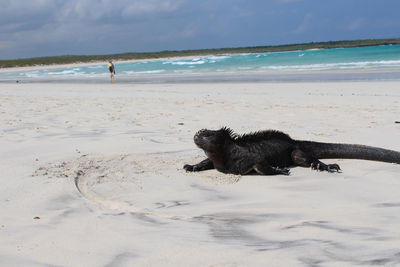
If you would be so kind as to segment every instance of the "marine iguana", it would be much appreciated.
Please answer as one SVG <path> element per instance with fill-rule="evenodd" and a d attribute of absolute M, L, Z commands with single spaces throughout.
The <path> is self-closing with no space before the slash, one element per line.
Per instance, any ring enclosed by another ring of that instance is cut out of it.
<path fill-rule="evenodd" d="M 253 173 L 263 175 L 289 175 L 289 167 L 297 166 L 310 167 L 315 170 L 333 172 L 340 172 L 341 170 L 338 164 L 325 164 L 318 159 L 342 158 L 343 159 L 359 159 L 395 163 L 400 164 L 400 152 L 380 148 L 361 145 L 332 143 L 325 143 L 309 141 L 295 140 L 288 135 L 282 132 L 273 130 L 262 131 L 241 135 L 236 134 L 230 128 L 224 127 L 219 130 L 210 130 L 204 129 L 197 132 L 194 136 L 194 142 L 199 148 L 203 149 L 208 158 L 194 165 L 185 164 L 183 168 L 189 172 L 209 170 L 214 168 L 221 172 L 244 175 Z"/>

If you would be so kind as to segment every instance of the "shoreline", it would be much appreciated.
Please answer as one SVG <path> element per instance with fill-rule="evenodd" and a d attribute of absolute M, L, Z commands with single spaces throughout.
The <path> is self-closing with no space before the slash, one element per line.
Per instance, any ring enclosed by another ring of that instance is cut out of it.
<path fill-rule="evenodd" d="M 365 81 L 396 81 L 400 80 L 400 68 L 389 68 L 387 69 L 365 69 L 343 70 L 287 71 L 246 71 L 230 72 L 212 73 L 208 72 L 186 73 L 178 73 L 174 74 L 170 73 L 133 74 L 127 75 L 122 74 L 115 76 L 115 83 L 120 84 L 125 83 L 129 84 L 136 83 L 153 84 L 172 83 L 213 83 L 236 82 L 240 83 L 253 82 L 266 82 L 270 83 L 281 82 L 316 82 Z M 18 82 L 25 83 L 80 83 L 84 84 L 97 83 L 101 84 L 110 82 L 108 73 L 102 75 L 98 75 L 91 77 L 67 76 L 46 78 L 21 78 L 17 79 L 13 78 L 0 79 L 0 84 L 14 83 Z M 74 68 L 79 66 L 70 66 Z"/>

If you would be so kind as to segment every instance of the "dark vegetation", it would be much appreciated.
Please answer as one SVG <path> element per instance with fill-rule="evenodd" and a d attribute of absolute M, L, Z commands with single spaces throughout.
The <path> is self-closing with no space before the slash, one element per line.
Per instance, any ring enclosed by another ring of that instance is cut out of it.
<path fill-rule="evenodd" d="M 400 44 L 400 38 L 393 39 L 380 39 L 364 40 L 342 41 L 316 42 L 301 44 L 293 44 L 273 46 L 262 46 L 252 47 L 230 48 L 209 49 L 191 50 L 171 51 L 149 52 L 143 52 L 127 53 L 103 55 L 70 55 L 47 57 L 28 58 L 8 60 L 0 60 L 0 68 L 13 67 L 44 65 L 79 63 L 84 63 L 114 60 L 154 59 L 172 57 L 194 56 L 209 55 L 233 54 L 244 53 L 254 53 L 273 52 L 298 50 L 317 49 L 342 48 L 369 46 L 381 45 Z"/>

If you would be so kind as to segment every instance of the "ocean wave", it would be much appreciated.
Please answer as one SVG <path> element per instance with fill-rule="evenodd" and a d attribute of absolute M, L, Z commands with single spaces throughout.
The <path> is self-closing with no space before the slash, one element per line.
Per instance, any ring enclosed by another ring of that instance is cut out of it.
<path fill-rule="evenodd" d="M 294 65 L 290 65 L 262 66 L 261 69 L 278 70 L 283 70 L 281 71 L 288 70 L 292 71 L 299 70 L 299 71 L 306 70 L 328 70 L 333 69 L 331 70 L 340 69 L 360 69 L 381 68 L 400 67 L 400 60 L 381 60 L 379 61 L 374 61 L 352 62 L 326 63 L 314 64 Z"/>
<path fill-rule="evenodd" d="M 104 65 L 96 65 L 92 66 L 88 66 L 88 69 L 100 69 L 104 68 Z"/>
<path fill-rule="evenodd" d="M 18 75 L 22 77 L 35 78 L 40 77 L 40 73 L 38 72 L 29 72 L 25 73 L 18 73 Z"/>
<path fill-rule="evenodd" d="M 55 76 L 62 75 L 60 76 L 65 75 L 81 75 L 84 73 L 79 72 L 79 69 L 71 69 L 73 70 L 69 70 L 55 71 L 47 72 L 48 75 L 57 75 Z"/>
<path fill-rule="evenodd" d="M 179 59 L 167 60 L 162 62 L 163 65 L 169 65 L 167 64 L 174 65 L 178 65 L 182 66 L 187 65 L 198 65 L 211 64 L 215 63 L 231 58 L 231 56 L 224 55 L 222 56 L 217 56 L 197 57 L 191 58 Z"/>
<path fill-rule="evenodd" d="M 206 63 L 206 61 L 202 60 L 200 61 L 172 61 L 162 63 L 164 64 L 181 65 L 201 65 Z"/>
<path fill-rule="evenodd" d="M 227 55 L 222 55 L 220 56 L 210 56 L 205 58 L 207 59 L 217 61 L 223 60 L 231 58 L 231 56 Z"/>
<path fill-rule="evenodd" d="M 157 69 L 159 70 L 155 70 L 141 71 L 125 71 L 121 73 L 124 74 L 131 75 L 134 74 L 153 74 L 162 73 L 166 71 L 167 70 L 161 69 Z"/>

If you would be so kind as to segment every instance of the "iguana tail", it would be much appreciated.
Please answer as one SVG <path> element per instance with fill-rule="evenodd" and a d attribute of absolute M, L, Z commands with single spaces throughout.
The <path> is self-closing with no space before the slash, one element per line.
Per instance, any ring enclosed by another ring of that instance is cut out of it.
<path fill-rule="evenodd" d="M 377 161 L 400 164 L 400 152 L 395 151 L 381 148 L 362 145 L 350 144 L 346 144 L 324 143 L 308 141 L 298 141 L 299 148 L 313 157 L 319 159 L 339 158 L 346 159 L 357 159 L 366 160 Z"/>

